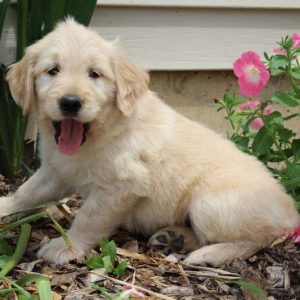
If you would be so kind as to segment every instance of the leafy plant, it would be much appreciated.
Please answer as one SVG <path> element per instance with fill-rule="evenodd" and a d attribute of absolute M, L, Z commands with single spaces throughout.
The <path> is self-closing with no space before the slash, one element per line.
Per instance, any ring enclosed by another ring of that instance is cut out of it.
<path fill-rule="evenodd" d="M 18 0 L 17 5 L 17 48 L 16 59 L 18 60 L 22 58 L 25 48 L 39 39 L 52 30 L 56 23 L 68 15 L 72 16 L 82 24 L 88 25 L 97 2 L 96 0 L 91 0 L 87 1 L 81 0 L 53 0 L 49 1 L 29 0 Z M 0 70 L 0 173 L 6 176 L 12 176 L 18 173 L 21 169 L 23 162 L 24 139 L 25 135 L 27 120 L 22 114 L 21 110 L 14 102 L 11 96 L 5 77 L 5 72 L 6 68 L 2 62 Z M 11 0 L 5 0 L 0 3 L 0 38 L 2 30 L 5 16 Z"/>
<path fill-rule="evenodd" d="M 251 99 L 245 99 L 234 94 L 230 95 L 225 94 L 223 98 L 216 101 L 218 109 L 226 112 L 226 118 L 229 122 L 233 132 L 228 136 L 242 151 L 255 156 L 264 163 L 273 174 L 277 178 L 282 182 L 286 189 L 294 198 L 300 210 L 300 137 L 291 129 L 290 121 L 295 120 L 300 121 L 300 115 L 299 111 L 300 105 L 300 66 L 299 62 L 300 48 L 300 41 L 299 36 L 295 34 L 292 38 L 288 36 L 284 38 L 278 43 L 280 48 L 276 49 L 277 54 L 268 55 L 266 52 L 264 55 L 267 62 L 262 62 L 257 54 L 251 51 L 244 53 L 234 64 L 234 71 L 238 78 L 238 82 L 240 87 L 240 93 Z M 278 76 L 286 77 L 290 84 L 291 89 L 288 91 L 278 91 L 272 97 L 262 100 L 257 98 L 260 94 L 261 89 L 266 85 L 270 77 L 276 77 Z M 279 111 L 278 108 L 291 108 L 295 109 L 295 113 L 284 114 Z"/>
<path fill-rule="evenodd" d="M 106 271 L 115 275 L 120 276 L 124 274 L 128 266 L 126 261 L 121 262 L 120 264 L 116 264 L 116 245 L 114 241 L 109 241 L 108 239 L 104 238 L 103 238 L 100 244 L 100 248 L 102 252 L 100 256 L 94 256 L 90 257 L 86 263 L 87 266 L 92 269 L 105 268 Z"/>
<path fill-rule="evenodd" d="M 36 284 L 39 294 L 39 300 L 48 300 L 52 299 L 50 281 L 48 277 L 37 273 L 32 273 L 24 276 L 17 281 L 13 281 L 6 277 L 21 260 L 25 252 L 30 237 L 31 227 L 30 222 L 36 221 L 43 217 L 48 217 L 52 222 L 54 227 L 63 237 L 68 247 L 72 247 L 69 239 L 63 228 L 59 224 L 48 212 L 42 212 L 23 218 L 13 223 L 7 224 L 0 229 L 1 236 L 5 233 L 17 228 L 21 226 L 20 235 L 16 248 L 14 251 L 6 239 L 2 238 L 0 240 L 0 281 L 6 281 L 13 287 L 6 289 L 0 289 L 0 300 L 2 296 L 6 296 L 12 292 L 16 292 L 18 295 L 18 299 L 36 299 L 23 288 L 26 284 L 34 282 Z"/>

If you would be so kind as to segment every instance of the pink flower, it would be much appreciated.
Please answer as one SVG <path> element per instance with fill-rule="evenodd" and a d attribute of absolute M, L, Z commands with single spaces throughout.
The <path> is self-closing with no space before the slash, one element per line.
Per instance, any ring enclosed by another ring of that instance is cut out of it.
<path fill-rule="evenodd" d="M 295 243 L 296 243 L 300 244 L 300 226 L 298 227 L 294 230 L 294 231 L 289 234 L 288 233 L 288 238 L 290 238 L 295 237 L 294 242 Z"/>
<path fill-rule="evenodd" d="M 283 49 L 279 48 L 274 48 L 273 51 L 275 54 L 279 54 L 282 55 L 287 56 L 287 51 Z"/>
<path fill-rule="evenodd" d="M 261 118 L 257 118 L 253 120 L 249 127 L 252 129 L 257 131 L 261 129 L 264 125 L 264 123 L 262 119 Z"/>
<path fill-rule="evenodd" d="M 295 48 L 299 47 L 300 43 L 300 35 L 296 33 L 294 33 L 292 37 L 293 43 L 293 48 Z"/>
<path fill-rule="evenodd" d="M 240 89 L 241 94 L 247 97 L 257 96 L 260 92 L 262 88 L 266 85 L 270 77 L 270 75 L 266 68 L 264 64 L 261 60 L 259 55 L 255 52 L 249 51 L 242 54 L 241 57 L 234 62 L 233 67 L 235 75 L 238 77 L 238 82 Z"/>
<path fill-rule="evenodd" d="M 268 104 L 264 109 L 263 113 L 264 115 L 268 115 L 272 113 L 273 109 L 273 108 L 272 104 Z"/>
<path fill-rule="evenodd" d="M 242 111 L 249 108 L 252 109 L 256 109 L 260 104 L 260 100 L 256 99 L 257 100 L 248 101 L 244 103 L 241 104 L 239 108 L 240 108 L 241 112 Z"/>

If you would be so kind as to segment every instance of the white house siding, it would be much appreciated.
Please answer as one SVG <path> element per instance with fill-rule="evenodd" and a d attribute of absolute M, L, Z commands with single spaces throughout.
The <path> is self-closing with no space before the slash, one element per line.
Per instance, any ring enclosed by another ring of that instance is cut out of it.
<path fill-rule="evenodd" d="M 121 45 L 136 63 L 150 70 L 226 70 L 232 68 L 232 62 L 244 51 L 251 49 L 261 53 L 266 50 L 271 52 L 276 46 L 275 42 L 282 36 L 296 32 L 300 32 L 300 0 L 172 0 L 99 0 L 90 25 L 105 38 L 112 40 L 119 38 Z M 0 58 L 6 63 L 14 62 L 15 52 L 15 33 L 16 7 L 12 6 L 6 19 L 5 28 L 0 46 Z"/>

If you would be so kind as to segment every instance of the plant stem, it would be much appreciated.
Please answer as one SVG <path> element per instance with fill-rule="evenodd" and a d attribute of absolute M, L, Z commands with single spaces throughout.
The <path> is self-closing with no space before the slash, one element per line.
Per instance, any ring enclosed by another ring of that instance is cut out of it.
<path fill-rule="evenodd" d="M 300 114 L 298 113 L 294 113 L 296 114 L 292 114 L 283 118 L 285 121 L 289 120 L 295 117 L 300 116 Z"/>
<path fill-rule="evenodd" d="M 69 249 L 72 249 L 72 246 L 71 241 L 65 231 L 62 227 L 52 216 L 52 215 L 47 212 L 46 213 L 49 218 L 50 218 L 54 225 L 56 229 L 62 236 L 66 244 Z"/>

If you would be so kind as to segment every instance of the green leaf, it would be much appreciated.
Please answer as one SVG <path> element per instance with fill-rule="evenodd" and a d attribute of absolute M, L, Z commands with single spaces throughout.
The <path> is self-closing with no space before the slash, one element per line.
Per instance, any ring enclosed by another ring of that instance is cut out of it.
<path fill-rule="evenodd" d="M 105 269 L 108 273 L 111 273 L 114 269 L 114 261 L 112 261 L 110 256 L 109 255 L 105 255 L 107 256 L 102 257 L 103 263 L 103 265 Z"/>
<path fill-rule="evenodd" d="M 270 153 L 267 154 L 266 161 L 273 162 L 282 162 L 286 160 L 286 156 L 288 158 L 293 156 L 292 150 L 287 148 L 287 149 L 282 150 L 282 152 L 280 151 L 273 151 L 271 148 Z M 273 168 L 273 173 L 275 173 L 275 171 Z M 283 151 L 284 155 L 282 153 Z"/>
<path fill-rule="evenodd" d="M 289 107 L 295 107 L 299 105 L 300 104 L 299 100 L 292 96 L 286 93 L 282 92 L 278 92 L 272 97 L 272 101 Z"/>
<path fill-rule="evenodd" d="M 292 142 L 292 149 L 294 157 L 294 161 L 297 162 L 300 158 L 300 139 L 294 139 Z"/>
<path fill-rule="evenodd" d="M 279 137 L 280 138 L 282 142 L 287 142 L 285 143 L 289 142 L 289 140 L 296 134 L 293 131 L 283 127 L 278 127 L 280 128 L 277 128 L 276 132 L 278 133 Z"/>
<path fill-rule="evenodd" d="M 263 54 L 266 60 L 269 61 L 270 59 L 270 57 L 269 57 L 267 52 L 264 52 Z"/>
<path fill-rule="evenodd" d="M 90 257 L 86 263 L 86 264 L 89 268 L 94 269 L 102 268 L 104 267 L 102 258 L 99 256 L 94 256 Z"/>
<path fill-rule="evenodd" d="M 271 61 L 271 68 L 272 68 L 276 69 L 281 67 L 285 67 L 289 65 L 289 60 L 287 56 L 278 54 L 279 55 L 276 55 L 272 56 Z"/>
<path fill-rule="evenodd" d="M 13 254 L 7 263 L 1 271 L 0 276 L 5 276 L 16 266 L 23 256 L 24 252 L 25 253 L 30 236 L 31 230 L 31 225 L 29 224 L 24 224 L 22 225 L 21 226 L 21 230 L 19 240 L 18 240 L 16 248 Z"/>
<path fill-rule="evenodd" d="M 276 111 L 266 116 L 265 117 L 265 122 L 268 124 L 276 124 L 281 125 L 283 122 L 283 118 L 280 112 Z"/>
<path fill-rule="evenodd" d="M 230 120 L 234 123 L 238 124 L 239 123 L 243 120 L 244 117 L 242 115 L 236 114 L 234 115 L 232 115 L 226 118 L 226 119 Z"/>
<path fill-rule="evenodd" d="M 287 168 L 287 172 L 286 172 L 289 177 L 289 178 L 298 177 L 300 178 L 300 165 L 296 163 L 292 163 L 288 162 L 286 164 Z"/>
<path fill-rule="evenodd" d="M 0 254 L 11 255 L 13 254 L 13 250 L 12 248 L 6 240 L 2 239 L 0 239 Z"/>
<path fill-rule="evenodd" d="M 106 288 L 102 287 L 98 286 L 100 285 L 94 284 L 91 286 L 96 290 L 100 292 L 102 296 L 106 297 L 105 298 L 109 300 L 113 300 L 113 295 L 108 292 Z"/>
<path fill-rule="evenodd" d="M 0 258 L 0 269 L 2 270 L 7 264 L 11 259 L 11 256 L 5 255 L 1 255 Z"/>
<path fill-rule="evenodd" d="M 250 139 L 247 137 L 240 136 L 236 136 L 231 139 L 234 142 L 238 148 L 244 152 L 249 152 L 249 143 Z"/>
<path fill-rule="evenodd" d="M 291 71 L 291 74 L 293 78 L 300 80 L 300 69 L 295 70 Z"/>
<path fill-rule="evenodd" d="M 97 3 L 97 0 L 88 0 L 90 1 L 82 0 L 66 0 L 65 7 L 65 12 L 64 10 L 65 15 L 70 15 L 74 17 L 79 22 L 87 26 L 89 24 Z"/>
<path fill-rule="evenodd" d="M 271 75 L 274 77 L 282 76 L 285 75 L 285 71 L 279 69 L 275 69 L 271 68 L 270 71 Z"/>
<path fill-rule="evenodd" d="M 126 270 L 128 267 L 128 265 L 126 261 L 123 261 L 115 268 L 114 273 L 115 275 L 120 276 L 124 275 Z"/>
<path fill-rule="evenodd" d="M 300 177 L 296 177 L 291 179 L 286 179 L 282 180 L 282 184 L 283 184 L 287 191 L 290 191 L 294 189 L 295 188 L 299 188 L 300 186 Z"/>
<path fill-rule="evenodd" d="M 111 261 L 114 263 L 116 258 L 116 254 L 117 250 L 116 249 L 116 245 L 114 241 L 109 241 L 108 239 L 104 238 L 103 238 L 101 242 L 101 246 L 102 256 L 110 256 Z"/>
<path fill-rule="evenodd" d="M 234 282 L 239 285 L 245 289 L 246 289 L 251 292 L 257 295 L 263 299 L 266 299 L 267 297 L 267 293 L 262 289 L 255 284 L 251 282 L 248 282 L 244 280 L 239 280 Z"/>
<path fill-rule="evenodd" d="M 266 127 L 265 126 L 261 128 L 255 137 L 252 144 L 252 148 L 253 152 L 255 152 L 256 155 L 259 155 L 268 153 L 269 150 L 273 144 L 273 140 L 268 131 Z"/>

